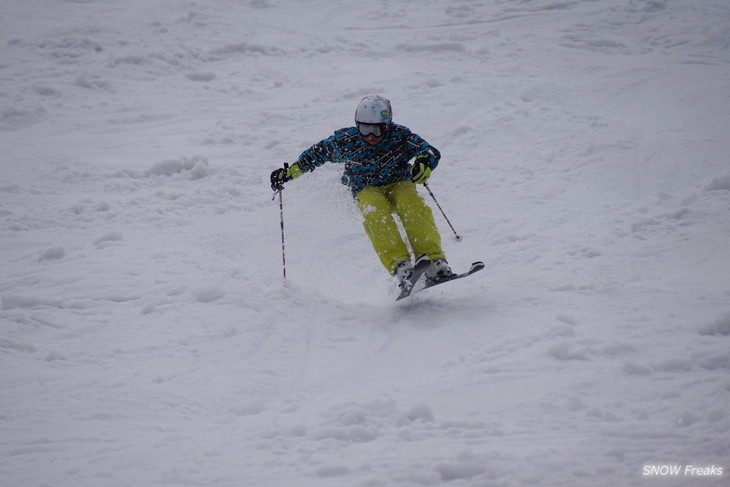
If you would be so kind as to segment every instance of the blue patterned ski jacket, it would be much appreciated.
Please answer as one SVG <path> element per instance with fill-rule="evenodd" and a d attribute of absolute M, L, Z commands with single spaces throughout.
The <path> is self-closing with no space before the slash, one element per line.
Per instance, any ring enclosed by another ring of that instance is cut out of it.
<path fill-rule="evenodd" d="M 431 169 L 435 169 L 440 159 L 440 152 L 416 134 L 411 132 L 406 126 L 391 124 L 390 129 L 385 137 L 379 144 L 372 146 L 362 139 L 356 127 L 345 128 L 338 130 L 331 136 L 310 147 L 299 156 L 298 163 L 303 172 L 309 172 L 327 162 L 344 163 L 342 182 L 350 188 L 354 196 L 367 186 L 383 186 L 411 178 L 408 162 L 417 155 L 429 154 Z"/>

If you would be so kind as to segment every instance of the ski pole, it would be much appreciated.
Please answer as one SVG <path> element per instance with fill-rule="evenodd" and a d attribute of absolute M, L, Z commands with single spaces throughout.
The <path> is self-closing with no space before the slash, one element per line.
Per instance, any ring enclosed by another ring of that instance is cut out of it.
<path fill-rule="evenodd" d="M 454 234 L 457 241 L 461 241 L 461 237 L 456 231 L 454 227 L 446 215 L 444 211 L 431 190 L 427 182 L 424 180 L 423 185 L 427 190 L 431 197 L 434 201 L 438 208 L 441 212 L 449 226 Z"/>
<path fill-rule="evenodd" d="M 272 200 L 276 198 L 277 192 L 279 197 L 280 220 L 281 234 L 282 265 L 284 279 L 286 280 L 286 266 L 285 247 L 284 224 L 283 194 L 283 184 L 280 183 L 278 186 L 274 186 L 272 181 L 272 188 L 276 187 L 276 191 L 273 196 Z M 289 164 L 284 162 L 284 171 L 288 170 Z"/>
<path fill-rule="evenodd" d="M 283 196 L 283 188 L 278 190 L 279 197 L 280 215 L 281 237 L 282 262 L 283 274 L 284 279 L 286 280 L 286 266 L 285 249 L 284 226 Z"/>

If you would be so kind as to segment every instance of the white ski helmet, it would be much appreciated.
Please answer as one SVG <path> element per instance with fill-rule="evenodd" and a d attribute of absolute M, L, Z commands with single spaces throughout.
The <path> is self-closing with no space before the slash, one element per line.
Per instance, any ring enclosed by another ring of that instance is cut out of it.
<path fill-rule="evenodd" d="M 375 96 L 367 96 L 362 99 L 358 105 L 356 110 L 355 119 L 356 124 L 382 124 L 389 125 L 392 121 L 392 111 L 390 101 L 383 97 L 377 95 Z"/>

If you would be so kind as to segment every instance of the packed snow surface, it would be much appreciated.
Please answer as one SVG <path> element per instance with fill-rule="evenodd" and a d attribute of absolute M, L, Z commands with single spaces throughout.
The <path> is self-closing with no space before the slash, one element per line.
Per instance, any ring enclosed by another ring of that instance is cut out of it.
<path fill-rule="evenodd" d="M 250 486 L 325 487 L 718 486 L 730 483 L 730 5 L 726 0 L 414 0 L 355 2 L 340 0 L 124 0 L 4 0 L 0 6 L 0 388 L 0 483 L 3 487 Z M 391 98 L 396 120 L 438 147 L 444 156 L 429 185 L 463 240 L 458 242 L 434 205 L 449 261 L 457 272 L 482 259 L 486 270 L 395 303 L 396 287 L 374 256 L 337 164 L 327 165 L 288 184 L 283 193 L 287 280 L 283 278 L 279 202 L 269 189 L 268 174 L 338 128 L 350 126 L 358 100 L 373 93 Z"/>

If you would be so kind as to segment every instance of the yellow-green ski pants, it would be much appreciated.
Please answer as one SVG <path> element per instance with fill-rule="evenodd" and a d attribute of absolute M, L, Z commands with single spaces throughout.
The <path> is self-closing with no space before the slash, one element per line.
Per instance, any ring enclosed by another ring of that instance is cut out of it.
<path fill-rule="evenodd" d="M 408 242 L 415 258 L 425 255 L 432 259 L 445 257 L 441 247 L 441 238 L 435 223 L 431 209 L 417 192 L 415 184 L 408 180 L 385 186 L 367 186 L 356 195 L 356 202 L 364 218 L 364 227 L 381 262 L 392 275 L 398 262 L 412 259 L 408 247 L 402 238 L 395 220 L 394 215 L 398 217 L 406 234 Z"/>

